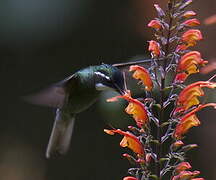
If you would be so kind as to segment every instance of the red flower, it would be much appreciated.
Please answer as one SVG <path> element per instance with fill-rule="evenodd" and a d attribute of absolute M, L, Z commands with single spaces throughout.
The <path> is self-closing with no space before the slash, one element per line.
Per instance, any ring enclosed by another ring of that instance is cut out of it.
<path fill-rule="evenodd" d="M 110 135 L 114 135 L 116 133 L 120 134 L 124 136 L 121 142 L 120 141 L 120 146 L 123 147 L 127 147 L 133 151 L 133 152 L 138 154 L 142 156 L 144 156 L 144 152 L 142 143 L 139 140 L 136 136 L 129 132 L 126 132 L 119 129 L 113 130 L 108 130 L 106 129 L 103 131 Z"/>
<path fill-rule="evenodd" d="M 198 171 L 192 171 L 194 172 L 188 171 L 183 171 L 181 172 L 180 173 L 180 174 L 176 176 L 173 177 L 172 180 L 187 180 L 191 179 L 196 176 L 200 174 L 200 172 Z"/>
<path fill-rule="evenodd" d="M 176 172 L 179 173 L 182 171 L 184 171 L 188 169 L 191 169 L 193 167 L 189 164 L 191 163 L 186 162 L 182 162 L 180 163 L 179 163 L 175 169 Z"/>
<path fill-rule="evenodd" d="M 174 148 L 176 148 L 176 149 L 184 145 L 184 143 L 180 140 L 177 141 L 173 143 Z"/>
<path fill-rule="evenodd" d="M 133 74 L 133 78 L 140 80 L 142 80 L 140 81 L 144 84 L 143 85 L 147 86 L 144 88 L 148 91 L 151 91 L 153 87 L 153 83 L 149 73 L 145 68 L 137 65 L 134 65 L 130 66 L 129 72 L 130 71 L 136 71 Z"/>
<path fill-rule="evenodd" d="M 199 126 L 200 124 L 200 122 L 195 113 L 203 108 L 210 106 L 213 106 L 216 110 L 216 103 L 207 103 L 209 104 L 199 105 L 197 108 L 193 109 L 193 110 L 182 117 L 180 119 L 179 123 L 177 125 L 173 135 L 176 139 L 181 139 L 184 134 L 188 132 L 187 131 L 191 128 L 195 126 Z"/>
<path fill-rule="evenodd" d="M 113 98 L 108 99 L 107 101 L 110 102 L 116 101 L 118 98 L 122 98 L 128 101 L 129 103 L 129 104 L 126 108 L 126 110 L 125 108 L 126 113 L 131 114 L 136 122 L 138 127 L 142 127 L 142 126 L 146 125 L 146 122 L 147 124 L 149 120 L 148 116 L 147 111 L 145 108 L 144 104 L 137 100 L 138 99 L 134 99 L 128 94 L 126 94 L 122 96 L 117 96 Z"/>
<path fill-rule="evenodd" d="M 204 96 L 204 91 L 201 89 L 204 87 L 212 88 L 216 88 L 216 83 L 207 81 L 199 81 L 194 83 L 193 83 L 184 88 L 180 93 L 177 100 L 177 106 L 178 106 L 175 111 L 174 114 L 178 112 L 184 111 L 187 110 L 194 105 L 198 105 L 200 103 L 197 97 L 200 96 Z"/>
<path fill-rule="evenodd" d="M 191 16 L 196 16 L 196 13 L 193 11 L 186 11 L 183 15 L 183 17 L 188 18 L 193 17 Z"/>
<path fill-rule="evenodd" d="M 199 71 L 197 67 L 199 65 L 203 65 L 209 62 L 207 61 L 206 61 L 201 58 L 201 54 L 197 51 L 192 51 L 187 53 L 183 56 L 182 56 L 178 64 L 177 71 L 178 72 L 185 71 L 189 74 L 200 72 Z"/>
<path fill-rule="evenodd" d="M 196 45 L 196 42 L 203 39 L 202 34 L 200 30 L 193 29 L 189 29 L 191 30 L 186 31 L 182 36 L 181 38 L 182 42 L 186 43 L 188 47 Z"/>
<path fill-rule="evenodd" d="M 185 26 L 187 26 L 192 27 L 200 25 L 200 23 L 198 19 L 194 18 L 195 19 L 191 19 L 184 21 L 186 22 L 181 23 Z"/>
<path fill-rule="evenodd" d="M 150 41 L 149 42 L 149 46 L 148 50 L 151 51 L 152 55 L 157 57 L 160 56 L 160 47 L 159 43 L 155 42 L 157 41 L 152 40 Z"/>
<path fill-rule="evenodd" d="M 130 176 L 126 176 L 128 177 L 124 177 L 123 180 L 139 180 L 137 178 Z"/>
<path fill-rule="evenodd" d="M 157 20 L 152 20 L 148 23 L 148 27 L 155 28 L 153 29 L 158 30 L 162 28 L 162 24 Z"/>
<path fill-rule="evenodd" d="M 189 75 L 190 74 L 188 74 L 184 72 L 180 73 L 178 73 L 175 78 L 174 82 L 177 83 L 182 83 L 186 80 Z"/>

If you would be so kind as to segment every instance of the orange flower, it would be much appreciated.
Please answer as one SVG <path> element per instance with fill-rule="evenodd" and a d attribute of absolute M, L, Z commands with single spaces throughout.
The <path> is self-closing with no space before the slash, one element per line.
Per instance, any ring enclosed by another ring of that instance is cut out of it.
<path fill-rule="evenodd" d="M 137 178 L 130 176 L 126 176 L 128 177 L 124 177 L 123 180 L 139 180 Z"/>
<path fill-rule="evenodd" d="M 209 104 L 199 105 L 197 108 L 193 109 L 193 110 L 182 117 L 180 119 L 179 123 L 177 125 L 173 135 L 176 139 L 181 139 L 183 134 L 187 133 L 187 131 L 191 128 L 195 126 L 199 126 L 200 124 L 200 122 L 195 113 L 203 108 L 210 106 L 213 106 L 216 110 L 216 103 L 207 103 Z"/>
<path fill-rule="evenodd" d="M 160 47 L 159 43 L 155 42 L 157 41 L 152 40 L 150 41 L 149 42 L 149 46 L 148 50 L 151 51 L 152 55 L 158 57 L 156 56 L 160 56 Z"/>
<path fill-rule="evenodd" d="M 187 53 L 183 56 L 182 56 L 180 60 L 177 68 L 177 72 L 186 71 L 187 71 L 188 74 L 191 74 L 199 72 L 198 68 L 196 67 L 199 65 L 203 65 L 209 62 L 207 61 L 206 61 L 201 58 L 201 54 L 197 51 L 192 51 Z"/>
<path fill-rule="evenodd" d="M 149 73 L 145 68 L 137 65 L 134 65 L 130 66 L 129 72 L 130 71 L 136 71 L 133 74 L 133 78 L 140 80 L 142 80 L 140 81 L 144 84 L 143 85 L 147 86 L 144 88 L 148 91 L 151 91 L 153 87 L 153 83 Z"/>
<path fill-rule="evenodd" d="M 123 147 L 127 147 L 133 151 L 133 152 L 138 154 L 142 156 L 144 156 L 144 152 L 142 143 L 139 140 L 136 136 L 129 132 L 126 132 L 119 129 L 113 130 L 108 130 L 106 129 L 103 131 L 110 135 L 114 135 L 116 133 L 120 134 L 124 136 L 121 142 L 120 141 L 120 146 Z"/>
<path fill-rule="evenodd" d="M 186 11 L 183 15 L 183 17 L 188 18 L 193 17 L 191 16 L 196 16 L 196 13 L 193 11 Z"/>
<path fill-rule="evenodd" d="M 197 96 L 202 96 L 204 95 L 204 91 L 200 88 L 206 87 L 211 88 L 216 88 L 216 84 L 215 82 L 203 81 L 199 81 L 194 83 L 193 83 L 184 88 L 180 93 L 177 100 L 177 105 L 180 106 L 181 106 L 186 110 L 192 106 L 195 105 L 199 104 L 199 99 L 198 101 Z"/>
<path fill-rule="evenodd" d="M 173 177 L 172 180 L 187 180 L 188 178 L 188 180 L 200 174 L 200 171 L 192 171 L 194 172 L 188 171 L 183 171 L 178 175 Z"/>
<path fill-rule="evenodd" d="M 155 28 L 153 29 L 158 30 L 162 28 L 162 24 L 157 20 L 152 20 L 148 23 L 148 27 Z"/>
<path fill-rule="evenodd" d="M 200 30 L 192 29 L 191 29 L 187 31 L 182 35 L 181 40 L 185 43 L 186 43 L 188 47 L 191 46 L 197 45 L 196 44 L 196 42 L 203 39 L 202 34 Z"/>
<path fill-rule="evenodd" d="M 190 19 L 185 21 L 184 23 L 183 21 L 183 25 L 186 26 L 192 27 L 200 25 L 200 23 L 198 19 L 194 18 L 195 19 Z"/>
<path fill-rule="evenodd" d="M 149 120 L 148 116 L 147 111 L 145 108 L 144 104 L 137 100 L 138 99 L 134 99 L 129 95 L 131 94 L 126 94 L 122 96 L 117 96 L 113 98 L 107 100 L 108 102 L 112 102 L 117 100 L 118 98 L 122 98 L 128 101 L 129 103 L 130 104 L 126 107 L 125 111 L 127 111 L 125 112 L 132 115 L 137 124 L 137 126 L 141 128 L 142 126 L 146 125 L 146 124 Z"/>
<path fill-rule="evenodd" d="M 184 171 L 188 169 L 191 169 L 193 167 L 189 164 L 191 163 L 186 162 L 182 162 L 180 163 L 179 163 L 175 169 L 176 172 L 179 173 L 182 171 Z"/>

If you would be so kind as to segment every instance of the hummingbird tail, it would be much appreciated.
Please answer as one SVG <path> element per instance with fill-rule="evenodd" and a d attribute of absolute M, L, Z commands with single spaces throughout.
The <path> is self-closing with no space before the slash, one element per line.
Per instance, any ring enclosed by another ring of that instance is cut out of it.
<path fill-rule="evenodd" d="M 46 155 L 47 159 L 51 157 L 65 154 L 68 150 L 70 145 L 71 138 L 73 130 L 74 123 L 75 121 L 75 115 L 69 116 L 64 115 L 60 109 L 57 109 L 56 114 L 56 115 L 52 131 L 47 148 Z"/>

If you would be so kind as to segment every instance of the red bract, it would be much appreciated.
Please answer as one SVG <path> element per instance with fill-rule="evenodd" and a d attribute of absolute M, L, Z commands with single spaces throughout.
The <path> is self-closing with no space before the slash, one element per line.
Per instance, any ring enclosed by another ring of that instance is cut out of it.
<path fill-rule="evenodd" d="M 134 152 L 140 155 L 140 156 L 144 156 L 144 152 L 142 143 L 139 140 L 136 136 L 129 132 L 126 132 L 119 129 L 113 130 L 108 130 L 106 129 L 103 131 L 110 135 L 114 135 L 116 133 L 123 135 L 124 137 L 120 143 L 120 146 L 123 147 L 127 147 L 133 151 Z"/>
<path fill-rule="evenodd" d="M 132 67 L 131 65 L 129 71 L 136 71 L 133 74 L 133 78 L 140 80 L 141 80 L 142 84 L 145 85 L 145 89 L 148 91 L 151 91 L 153 87 L 153 83 L 149 73 L 148 70 L 147 70 L 143 67 L 137 65 L 133 65 Z"/>

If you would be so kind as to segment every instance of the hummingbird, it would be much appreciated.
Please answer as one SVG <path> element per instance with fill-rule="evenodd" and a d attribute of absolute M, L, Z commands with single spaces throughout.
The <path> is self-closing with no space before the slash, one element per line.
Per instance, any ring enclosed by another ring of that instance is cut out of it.
<path fill-rule="evenodd" d="M 145 62 L 151 62 L 148 60 L 143 60 L 141 61 L 134 62 L 115 64 L 112 65 L 104 64 L 94 66 L 90 66 L 80 70 L 63 80 L 36 94 L 25 97 L 25 100 L 33 104 L 41 105 L 51 107 L 56 109 L 55 114 L 54 124 L 52 130 L 49 140 L 46 152 L 46 158 L 48 158 L 66 154 L 70 146 L 71 139 L 76 115 L 82 112 L 88 108 L 95 103 L 101 92 L 105 90 L 110 89 L 117 92 L 122 95 L 125 94 L 127 89 L 126 86 L 124 73 L 119 68 L 133 64 L 139 64 Z"/>

